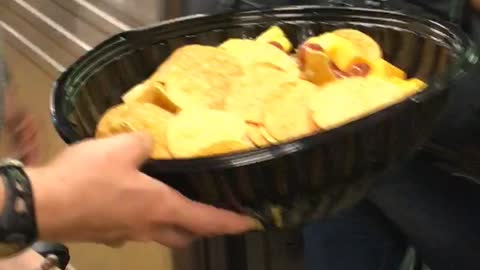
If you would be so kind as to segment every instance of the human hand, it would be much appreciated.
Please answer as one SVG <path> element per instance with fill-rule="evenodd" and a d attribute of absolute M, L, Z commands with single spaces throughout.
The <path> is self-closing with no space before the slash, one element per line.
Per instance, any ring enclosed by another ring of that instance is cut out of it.
<path fill-rule="evenodd" d="M 152 138 L 138 134 L 125 134 L 106 139 L 91 140 L 69 147 L 46 167 L 26 169 L 31 179 L 34 195 L 37 221 L 41 240 L 60 242 L 68 241 L 97 242 L 111 245 L 129 240 L 134 241 L 154 241 L 172 247 L 184 247 L 197 236 L 209 236 L 240 233 L 252 229 L 256 223 L 250 218 L 189 200 L 165 184 L 142 173 L 137 169 L 148 157 L 152 148 Z"/>
<path fill-rule="evenodd" d="M 4 258 L 0 259 L 0 270 L 13 270 L 11 269 L 20 270 L 31 270 L 38 269 L 45 263 L 45 259 L 40 255 L 31 249 L 28 249 L 16 256 L 8 258 Z"/>
<path fill-rule="evenodd" d="M 478 12 L 479 10 L 480 12 L 480 0 L 470 0 L 470 4 L 474 9 L 474 10 Z"/>
<path fill-rule="evenodd" d="M 40 151 L 39 128 L 33 116 L 17 104 L 15 97 L 10 89 L 6 97 L 5 108 L 5 121 L 7 132 L 11 137 L 15 153 L 12 155 L 27 165 L 31 165 L 35 164 L 39 161 Z"/>

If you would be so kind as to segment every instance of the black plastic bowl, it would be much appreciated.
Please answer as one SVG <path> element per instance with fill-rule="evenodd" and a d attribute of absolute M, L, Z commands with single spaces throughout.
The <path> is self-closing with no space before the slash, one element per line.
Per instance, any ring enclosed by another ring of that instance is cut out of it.
<path fill-rule="evenodd" d="M 289 227 L 301 224 L 312 218 L 325 217 L 360 200 L 366 193 L 376 175 L 410 154 L 423 143 L 431 131 L 434 122 L 447 100 L 449 83 L 471 65 L 473 46 L 465 34 L 450 25 L 394 12 L 366 9 L 299 6 L 275 9 L 183 18 L 165 22 L 152 27 L 121 33 L 107 40 L 81 58 L 60 77 L 55 86 L 52 104 L 53 121 L 60 135 L 68 144 L 93 136 L 97 121 L 106 109 L 121 102 L 122 93 L 149 76 L 171 52 L 182 45 L 195 43 L 216 45 L 231 37 L 252 38 L 273 24 L 279 24 L 286 32 L 295 45 L 314 35 L 337 28 L 357 28 L 373 36 L 381 45 L 387 59 L 408 72 L 408 74 L 429 81 L 429 89 L 403 102 L 365 118 L 331 131 L 284 144 L 254 151 L 210 158 L 182 160 L 151 160 L 144 165 L 144 171 L 176 188 L 191 198 L 207 203 L 256 215 L 268 226 Z"/>

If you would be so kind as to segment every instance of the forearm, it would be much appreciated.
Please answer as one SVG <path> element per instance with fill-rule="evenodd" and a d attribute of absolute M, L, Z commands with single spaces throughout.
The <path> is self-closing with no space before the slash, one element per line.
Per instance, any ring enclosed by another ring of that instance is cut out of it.
<path fill-rule="evenodd" d="M 11 78 L 7 65 L 3 56 L 3 52 L 4 52 L 1 40 L 0 41 L 0 104 L 1 108 L 0 113 L 0 128 L 4 128 L 3 127 L 5 123 L 6 115 L 10 113 L 11 108 L 10 103 L 11 105 L 12 100 L 7 100 L 6 92 L 12 93 L 11 88 L 12 87 Z"/>
<path fill-rule="evenodd" d="M 0 39 L 0 105 L 2 109 L 1 117 L 2 123 L 9 120 L 15 113 L 19 109 L 18 105 L 14 83 L 14 81 L 4 57 L 3 56 L 3 52 L 2 43 Z"/>
<path fill-rule="evenodd" d="M 35 213 L 38 231 L 39 240 L 58 242 L 60 242 L 76 232 L 65 231 L 66 227 L 61 225 L 68 218 L 75 214 L 70 212 L 71 207 L 67 201 L 64 197 L 63 186 L 61 179 L 55 170 L 49 167 L 27 167 L 25 171 L 31 182 L 32 189 L 34 200 Z"/>

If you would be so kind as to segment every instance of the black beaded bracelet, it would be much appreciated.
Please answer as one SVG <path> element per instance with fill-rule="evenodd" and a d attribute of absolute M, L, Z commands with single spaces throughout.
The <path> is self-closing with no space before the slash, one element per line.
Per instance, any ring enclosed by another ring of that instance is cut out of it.
<path fill-rule="evenodd" d="M 4 206 L 1 212 L 0 219 L 0 256 L 7 256 L 12 255 L 28 247 L 36 241 L 38 235 L 33 196 L 31 184 L 29 178 L 24 170 L 21 162 L 14 160 L 5 160 L 0 163 L 0 176 L 3 180 L 5 197 Z"/>

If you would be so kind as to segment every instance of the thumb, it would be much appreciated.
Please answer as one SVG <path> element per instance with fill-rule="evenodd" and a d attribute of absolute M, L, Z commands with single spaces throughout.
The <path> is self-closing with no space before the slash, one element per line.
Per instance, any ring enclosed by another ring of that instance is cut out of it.
<path fill-rule="evenodd" d="M 127 163 L 127 165 L 131 165 L 137 167 L 141 165 L 144 161 L 148 159 L 150 155 L 153 150 L 153 139 L 150 135 L 142 133 L 134 132 L 136 133 L 125 133 L 111 137 L 104 140 L 110 140 L 110 146 L 115 149 L 111 152 L 115 155 L 122 156 Z"/>

